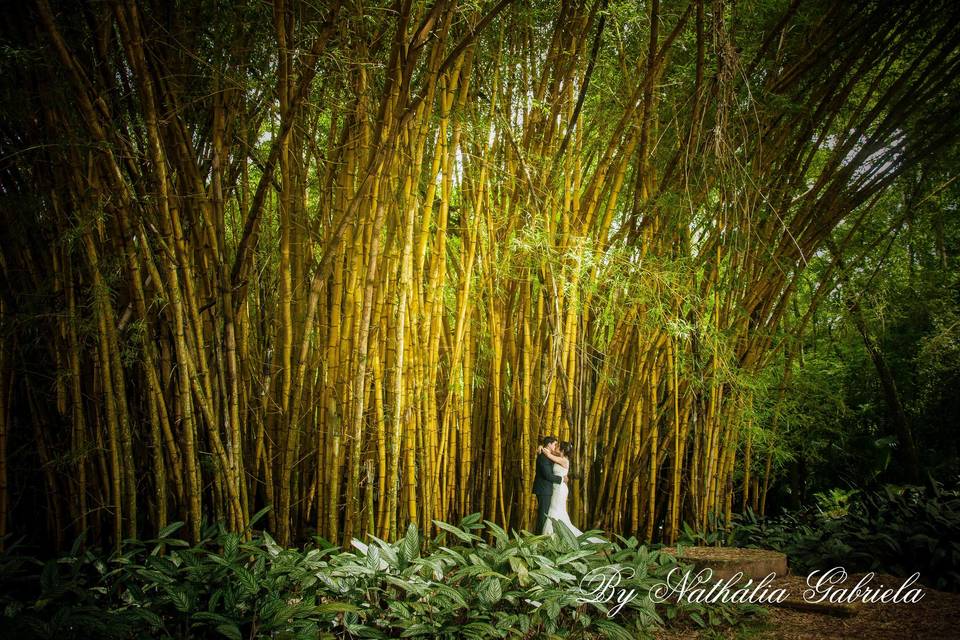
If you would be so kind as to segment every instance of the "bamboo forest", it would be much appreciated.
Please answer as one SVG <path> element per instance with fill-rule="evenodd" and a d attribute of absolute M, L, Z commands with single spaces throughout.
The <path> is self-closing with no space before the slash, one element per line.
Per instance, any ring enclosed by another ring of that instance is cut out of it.
<path fill-rule="evenodd" d="M 960 611 L 960 252 L 960 3 L 934 0 L 9 0 L 0 17 L 0 638 L 953 638 Z M 704 596 L 676 585 L 706 569 L 711 577 L 783 592 L 784 598 Z M 844 591 L 810 599 L 805 589 Z"/>

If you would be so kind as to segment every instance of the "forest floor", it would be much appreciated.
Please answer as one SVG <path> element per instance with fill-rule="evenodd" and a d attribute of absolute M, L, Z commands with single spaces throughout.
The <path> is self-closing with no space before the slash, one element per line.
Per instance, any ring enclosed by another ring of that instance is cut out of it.
<path fill-rule="evenodd" d="M 923 597 L 918 603 L 858 603 L 854 615 L 840 616 L 834 614 L 799 610 L 765 604 L 761 605 L 768 615 L 744 625 L 732 628 L 720 633 L 715 630 L 674 629 L 657 632 L 654 637 L 658 640 L 696 639 L 701 640 L 724 638 L 743 640 L 815 640 L 824 639 L 899 640 L 903 639 L 932 640 L 960 638 L 960 593 L 941 592 L 921 584 L 913 584 L 922 589 Z M 783 587 L 790 594 L 800 595 L 807 588 L 805 575 L 791 575 L 777 579 L 770 588 Z M 906 581 L 902 578 L 878 573 L 870 584 L 899 586 Z M 851 574 L 841 586 L 853 587 L 864 574 Z"/>

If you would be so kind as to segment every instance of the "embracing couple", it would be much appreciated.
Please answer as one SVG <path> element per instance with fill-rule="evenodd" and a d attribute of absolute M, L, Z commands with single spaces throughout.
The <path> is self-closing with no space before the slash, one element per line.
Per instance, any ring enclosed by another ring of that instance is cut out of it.
<path fill-rule="evenodd" d="M 536 460 L 536 466 L 533 490 L 538 502 L 537 519 L 534 534 L 549 534 L 553 532 L 553 520 L 562 521 L 577 537 L 583 533 L 572 522 L 567 511 L 568 479 L 571 452 L 573 448 L 570 442 L 559 442 L 555 436 L 545 436 L 541 441 Z M 607 542 L 601 538 L 591 537 L 589 542 Z"/>

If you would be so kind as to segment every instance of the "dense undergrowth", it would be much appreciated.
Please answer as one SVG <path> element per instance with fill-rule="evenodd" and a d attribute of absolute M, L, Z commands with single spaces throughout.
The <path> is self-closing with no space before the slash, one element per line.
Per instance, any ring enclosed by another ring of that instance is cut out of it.
<path fill-rule="evenodd" d="M 874 571 L 905 577 L 919 571 L 921 583 L 943 590 L 960 591 L 960 491 L 945 489 L 935 481 L 930 487 L 886 485 L 876 490 L 840 490 L 818 495 L 817 504 L 771 518 L 760 518 L 750 510 L 740 517 L 724 540 L 726 545 L 774 549 L 786 553 L 792 571 L 796 573 L 841 566 L 849 572 Z"/>
<path fill-rule="evenodd" d="M 306 548 L 281 548 L 265 531 L 246 541 L 219 526 L 206 528 L 204 541 L 194 547 L 172 536 L 182 523 L 170 524 L 155 541 L 126 541 L 118 554 L 82 549 L 78 542 L 70 555 L 42 562 L 10 548 L 0 560 L 0 637 L 31 638 L 336 638 L 418 637 L 423 638 L 643 638 L 663 624 L 715 627 L 737 623 L 758 608 L 719 604 L 654 604 L 647 595 L 678 563 L 676 558 L 623 538 L 606 546 L 586 543 L 588 532 L 578 538 L 562 527 L 556 537 L 509 533 L 473 513 L 456 526 L 437 522 L 441 534 L 426 541 L 412 524 L 403 537 L 391 543 L 376 539 L 347 553 L 320 541 Z M 583 579 L 592 571 L 610 575 L 613 567 L 621 569 L 618 592 L 607 604 L 583 602 L 597 582 Z M 637 595 L 617 611 L 617 599 L 632 589 Z"/>
<path fill-rule="evenodd" d="M 662 626 L 719 628 L 744 621 L 760 608 L 721 604 L 654 604 L 647 595 L 679 564 L 675 556 L 639 544 L 633 537 L 598 546 L 585 541 L 592 532 L 577 537 L 561 526 L 557 537 L 508 532 L 472 513 L 456 526 L 438 521 L 439 535 L 427 541 L 412 524 L 403 536 L 391 543 L 377 539 L 346 552 L 319 539 L 305 548 L 282 548 L 265 532 L 256 532 L 247 541 L 217 525 L 206 526 L 202 543 L 192 546 L 174 536 L 183 523 L 173 523 L 155 540 L 125 541 L 119 553 L 83 548 L 79 539 L 69 555 L 40 561 L 15 544 L 0 556 L 0 638 L 372 638 L 395 637 L 446 638 L 643 638 Z M 765 519 L 747 511 L 727 533 L 701 534 L 687 529 L 681 543 L 722 544 L 773 549 L 786 553 L 793 573 L 842 565 L 848 571 L 878 571 L 906 577 L 917 570 L 923 583 L 941 589 L 960 590 L 960 492 L 934 484 L 933 489 L 886 486 L 879 490 L 836 491 L 819 495 L 817 505 Z M 597 583 L 588 576 L 611 575 L 618 568 L 620 581 L 608 602 L 586 602 Z M 628 601 L 619 609 L 617 598 Z"/>

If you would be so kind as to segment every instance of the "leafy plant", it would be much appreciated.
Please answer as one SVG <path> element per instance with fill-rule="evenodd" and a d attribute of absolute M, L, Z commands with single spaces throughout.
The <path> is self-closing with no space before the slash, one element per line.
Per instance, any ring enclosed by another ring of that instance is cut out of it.
<path fill-rule="evenodd" d="M 193 547 L 173 536 L 183 523 L 171 524 L 156 540 L 126 540 L 120 552 L 80 551 L 80 540 L 68 555 L 44 562 L 11 548 L 0 557 L 0 628 L 8 638 L 167 638 L 208 637 L 229 638 L 517 638 L 554 637 L 599 638 L 645 637 L 657 626 L 682 623 L 710 627 L 737 623 L 749 609 L 728 605 L 654 604 L 647 595 L 679 563 L 674 556 L 639 545 L 635 537 L 604 545 L 587 542 L 590 531 L 578 537 L 561 524 L 557 536 L 534 536 L 505 530 L 473 513 L 455 525 L 437 521 L 438 535 L 427 541 L 412 523 L 394 543 L 372 537 L 368 545 L 357 540 L 350 552 L 326 545 L 297 549 L 280 547 L 266 531 L 247 541 L 219 526 L 206 528 L 204 541 Z M 606 599 L 589 595 L 590 573 L 617 568 L 619 593 L 635 592 L 634 598 Z"/>
<path fill-rule="evenodd" d="M 921 581 L 939 589 L 960 590 L 960 492 L 944 490 L 942 486 L 934 481 L 932 488 L 886 485 L 875 491 L 832 492 L 818 496 L 818 505 L 763 520 L 750 511 L 739 517 L 728 538 L 728 544 L 774 549 L 786 553 L 793 570 L 803 572 L 817 568 L 844 567 L 849 571 L 880 571 L 906 577 L 919 570 Z"/>

